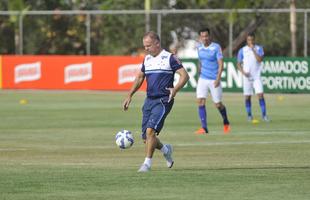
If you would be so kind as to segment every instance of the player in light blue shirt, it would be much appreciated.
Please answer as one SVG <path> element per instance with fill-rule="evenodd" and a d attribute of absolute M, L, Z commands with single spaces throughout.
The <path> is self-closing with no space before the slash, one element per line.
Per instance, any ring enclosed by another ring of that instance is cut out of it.
<path fill-rule="evenodd" d="M 167 167 L 171 168 L 174 162 L 172 158 L 172 145 L 162 143 L 157 136 L 160 132 L 164 124 L 166 118 L 172 108 L 174 102 L 174 98 L 177 92 L 185 85 L 189 78 L 188 74 L 176 56 L 161 48 L 159 36 L 151 31 L 145 34 L 143 38 L 143 44 L 147 54 L 144 59 L 141 70 L 138 74 L 130 91 L 123 104 L 124 110 L 127 110 L 130 104 L 133 94 L 140 88 L 145 78 L 147 83 L 147 96 L 144 102 L 143 108 L 142 131 L 142 137 L 146 146 L 146 156 L 144 162 L 139 169 L 138 172 L 146 172 L 150 171 L 152 163 L 152 159 L 155 149 L 161 150 L 167 162 Z M 180 78 L 178 82 L 175 86 L 173 84 L 175 72 L 179 74 Z"/>
<path fill-rule="evenodd" d="M 253 89 L 258 97 L 262 115 L 262 119 L 267 122 L 269 121 L 266 110 L 266 105 L 264 97 L 263 86 L 261 78 L 261 70 L 262 68 L 261 63 L 263 59 L 264 53 L 263 48 L 255 43 L 255 37 L 254 33 L 250 33 L 247 35 L 246 42 L 247 44 L 239 50 L 237 58 L 237 65 L 239 70 L 243 75 L 243 91 L 245 98 L 245 105 L 248 117 L 248 121 L 252 121 L 253 117 L 251 109 L 251 97 L 253 94 Z"/>
<path fill-rule="evenodd" d="M 205 105 L 206 103 L 206 99 L 208 95 L 208 91 L 210 91 L 213 101 L 216 107 L 219 111 L 223 119 L 224 129 L 224 133 L 229 133 L 230 129 L 230 124 L 228 119 L 227 114 L 226 108 L 222 102 L 222 97 L 221 76 L 223 68 L 223 57 L 220 45 L 214 42 L 212 42 L 209 29 L 206 28 L 199 31 L 200 41 L 201 43 L 197 46 L 198 51 L 199 63 L 199 78 L 196 91 L 198 106 L 198 111 L 201 123 L 201 127 L 195 132 L 198 134 L 203 134 L 208 133 L 207 120 L 207 113 Z"/>
<path fill-rule="evenodd" d="M 220 45 L 216 43 L 212 42 L 211 42 L 207 48 L 203 43 L 198 44 L 197 50 L 198 48 L 198 53 L 200 64 L 200 77 L 203 79 L 216 80 L 217 78 L 218 73 L 219 69 L 219 65 L 218 60 L 222 60 L 224 58 L 223 57 Z"/>

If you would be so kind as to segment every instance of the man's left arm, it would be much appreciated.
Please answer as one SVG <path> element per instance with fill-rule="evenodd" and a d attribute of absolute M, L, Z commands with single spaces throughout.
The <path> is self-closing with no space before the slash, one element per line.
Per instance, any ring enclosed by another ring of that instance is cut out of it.
<path fill-rule="evenodd" d="M 214 83 L 214 86 L 217 87 L 220 85 L 221 77 L 223 69 L 223 59 L 218 59 L 217 63 L 218 62 L 219 69 L 218 67 L 218 73 L 216 79 Z"/>
<path fill-rule="evenodd" d="M 258 49 L 256 52 L 255 47 L 256 46 L 252 47 L 252 50 L 256 59 L 258 62 L 262 62 L 264 53 L 262 47 L 258 47 Z"/>
<path fill-rule="evenodd" d="M 184 68 L 184 67 L 179 68 L 176 72 L 176 73 L 180 75 L 179 81 L 178 82 L 175 86 L 174 88 L 166 88 L 171 91 L 170 92 L 168 103 L 169 102 L 174 98 L 176 94 L 180 89 L 184 87 L 184 86 L 187 82 L 189 80 L 189 76 L 187 72 Z"/>

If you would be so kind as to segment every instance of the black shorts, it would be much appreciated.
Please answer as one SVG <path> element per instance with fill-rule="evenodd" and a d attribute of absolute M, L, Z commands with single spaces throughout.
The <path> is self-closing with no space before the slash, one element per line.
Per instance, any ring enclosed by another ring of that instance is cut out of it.
<path fill-rule="evenodd" d="M 153 99 L 150 98 L 146 98 L 142 109 L 143 113 L 142 126 L 142 138 L 146 140 L 146 130 L 147 128 L 151 128 L 155 130 L 158 135 L 163 127 L 164 123 L 164 122 L 167 116 L 172 108 L 174 102 L 174 98 L 168 103 L 169 96 L 165 96 L 165 97 Z"/>

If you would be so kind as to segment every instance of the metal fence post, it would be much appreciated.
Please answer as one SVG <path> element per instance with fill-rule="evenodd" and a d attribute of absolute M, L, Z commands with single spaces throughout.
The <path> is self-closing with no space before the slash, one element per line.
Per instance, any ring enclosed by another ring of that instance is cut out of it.
<path fill-rule="evenodd" d="M 305 11 L 304 14 L 304 57 L 307 57 L 307 47 L 308 49 L 307 45 L 308 47 L 307 42 L 308 38 L 307 31 L 308 27 L 307 29 L 307 20 L 308 22 L 307 17 L 307 11 Z"/>
<path fill-rule="evenodd" d="M 151 4 L 151 0 L 145 0 L 145 6 L 144 4 L 145 8 L 145 32 L 151 31 L 150 30 L 150 16 Z"/>
<path fill-rule="evenodd" d="M 161 39 L 161 22 L 162 24 L 161 19 L 161 15 L 159 12 L 157 15 L 157 33 Z"/>
<path fill-rule="evenodd" d="M 23 53 L 23 19 L 22 10 L 19 14 L 19 42 L 18 40 L 19 46 L 19 54 L 22 55 Z"/>
<path fill-rule="evenodd" d="M 91 18 L 90 13 L 87 13 L 86 16 L 86 39 L 85 37 L 86 45 L 86 54 L 89 55 L 91 54 L 91 32 L 90 34 L 91 30 Z"/>
<path fill-rule="evenodd" d="M 232 12 L 230 12 L 229 21 L 229 57 L 232 57 L 233 53 L 233 43 L 232 45 L 233 41 L 232 43 L 233 39 L 233 19 Z"/>

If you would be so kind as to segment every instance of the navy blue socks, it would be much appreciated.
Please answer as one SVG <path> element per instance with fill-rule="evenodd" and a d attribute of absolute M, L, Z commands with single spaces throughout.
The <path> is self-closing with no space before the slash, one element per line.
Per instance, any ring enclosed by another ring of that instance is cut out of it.
<path fill-rule="evenodd" d="M 205 129 L 207 129 L 207 117 L 206 108 L 204 104 L 203 106 L 199 106 L 198 110 L 201 123 L 201 127 Z"/>

